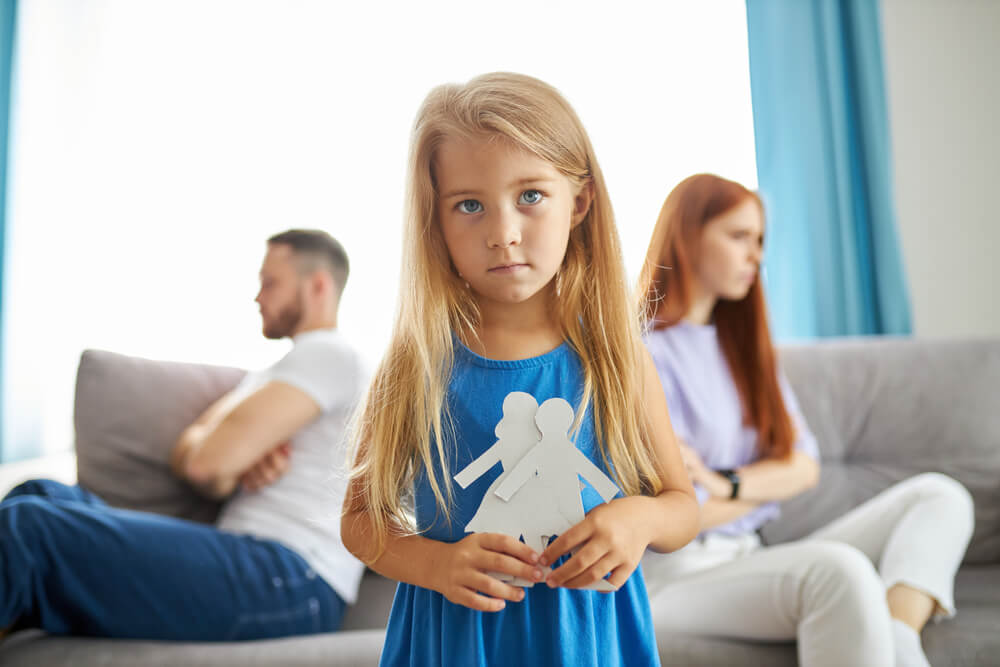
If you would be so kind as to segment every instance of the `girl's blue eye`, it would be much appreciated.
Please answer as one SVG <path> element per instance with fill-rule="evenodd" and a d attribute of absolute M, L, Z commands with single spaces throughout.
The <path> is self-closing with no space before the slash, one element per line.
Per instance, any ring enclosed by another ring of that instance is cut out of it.
<path fill-rule="evenodd" d="M 542 194 L 537 190 L 527 190 L 520 195 L 518 203 L 522 205 L 532 205 L 538 203 L 542 198 Z"/>
<path fill-rule="evenodd" d="M 460 212 L 468 214 L 474 214 L 482 211 L 482 204 L 476 200 L 468 199 L 458 203 L 457 207 Z"/>

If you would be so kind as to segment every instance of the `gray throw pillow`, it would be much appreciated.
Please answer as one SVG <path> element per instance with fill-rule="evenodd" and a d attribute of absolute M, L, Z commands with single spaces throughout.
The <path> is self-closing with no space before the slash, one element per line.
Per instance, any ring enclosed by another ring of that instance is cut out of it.
<path fill-rule="evenodd" d="M 197 495 L 190 486 L 174 477 L 169 467 L 169 454 L 181 432 L 213 402 L 236 385 L 245 374 L 244 370 L 218 366 L 150 360 L 97 350 L 87 350 L 82 353 L 77 376 L 74 416 L 79 484 L 114 506 L 152 512 L 205 522 L 214 521 L 220 505 Z"/>

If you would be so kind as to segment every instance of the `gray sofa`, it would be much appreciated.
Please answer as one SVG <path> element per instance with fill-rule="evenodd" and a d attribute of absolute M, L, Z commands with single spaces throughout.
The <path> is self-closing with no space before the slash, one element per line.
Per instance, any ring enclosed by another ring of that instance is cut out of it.
<path fill-rule="evenodd" d="M 922 471 L 940 471 L 961 481 L 972 492 L 976 505 L 976 530 L 958 578 L 956 596 L 959 613 L 955 619 L 926 627 L 922 640 L 933 665 L 1000 665 L 1000 341 L 929 342 L 900 339 L 842 340 L 781 350 L 781 361 L 821 446 L 825 465 L 819 487 L 785 504 L 782 518 L 766 527 L 764 537 L 771 544 L 799 538 L 895 482 Z M 165 467 L 166 452 L 181 428 L 213 399 L 237 382 L 243 371 L 217 367 L 143 360 L 90 350 L 83 355 L 78 375 L 75 417 L 80 481 L 115 504 L 210 521 L 217 507 L 198 498 L 171 477 Z M 364 578 L 358 604 L 350 609 L 341 632 L 301 638 L 241 643 L 174 643 L 43 636 L 36 631 L 19 632 L 0 644 L 0 665 L 12 667 L 44 665 L 375 665 L 395 585 L 370 572 Z M 795 643 L 756 643 L 660 632 L 656 633 L 663 665 L 796 665 Z M 654 616 L 678 611 L 654 609 Z"/>

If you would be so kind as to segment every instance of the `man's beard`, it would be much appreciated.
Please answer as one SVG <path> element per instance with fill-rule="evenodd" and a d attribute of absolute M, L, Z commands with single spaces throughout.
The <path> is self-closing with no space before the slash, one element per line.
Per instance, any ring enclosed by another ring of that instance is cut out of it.
<path fill-rule="evenodd" d="M 271 323 L 264 321 L 264 336 L 269 339 L 275 340 L 290 336 L 297 328 L 303 317 L 302 299 L 300 294 L 297 299 L 282 309 Z"/>

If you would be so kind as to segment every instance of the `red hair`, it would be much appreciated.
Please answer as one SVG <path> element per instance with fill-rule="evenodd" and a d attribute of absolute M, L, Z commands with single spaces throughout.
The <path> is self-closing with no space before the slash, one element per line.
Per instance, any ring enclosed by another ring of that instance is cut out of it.
<path fill-rule="evenodd" d="M 639 284 L 642 312 L 655 330 L 676 325 L 690 309 L 697 249 L 704 224 L 752 198 L 763 211 L 763 205 L 758 195 L 739 184 L 711 174 L 697 174 L 684 180 L 673 189 L 662 206 L 651 240 Z M 776 358 L 768 326 L 765 300 L 758 273 L 745 297 L 738 301 L 718 299 L 712 313 L 719 341 L 742 402 L 744 423 L 756 428 L 758 435 L 758 453 L 761 458 L 785 458 L 791 453 L 795 438 L 794 427 L 783 400 L 778 380 Z"/>

